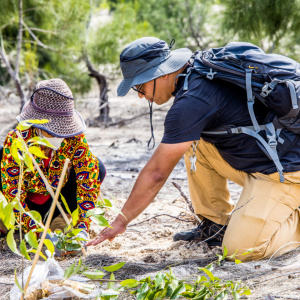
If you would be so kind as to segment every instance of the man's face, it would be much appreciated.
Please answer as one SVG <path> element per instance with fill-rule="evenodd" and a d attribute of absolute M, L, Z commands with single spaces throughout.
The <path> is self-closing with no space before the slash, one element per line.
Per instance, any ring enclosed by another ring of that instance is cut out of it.
<path fill-rule="evenodd" d="M 174 89 L 172 84 L 169 79 L 169 75 L 165 75 L 156 79 L 154 96 L 153 98 L 154 84 L 154 80 L 147 82 L 140 86 L 136 86 L 136 89 L 138 89 L 138 95 L 140 98 L 144 98 L 149 101 L 152 102 L 156 103 L 157 105 L 161 105 L 165 103 L 172 97 L 172 93 Z"/>

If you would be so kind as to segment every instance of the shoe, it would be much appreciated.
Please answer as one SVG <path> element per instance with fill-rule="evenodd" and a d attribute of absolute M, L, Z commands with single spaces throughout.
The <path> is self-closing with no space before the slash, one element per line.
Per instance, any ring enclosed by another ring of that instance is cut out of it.
<path fill-rule="evenodd" d="M 176 241 L 182 240 L 186 241 L 190 241 L 189 242 L 193 240 L 204 241 L 210 246 L 221 246 L 225 231 L 227 227 L 223 225 L 217 224 L 205 218 L 204 218 L 200 224 L 194 229 L 190 231 L 186 232 L 181 232 L 174 235 L 173 240 Z"/>

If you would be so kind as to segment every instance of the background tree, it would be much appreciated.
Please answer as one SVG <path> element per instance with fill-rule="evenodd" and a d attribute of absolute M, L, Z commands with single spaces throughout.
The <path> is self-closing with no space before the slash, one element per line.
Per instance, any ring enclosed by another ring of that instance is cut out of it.
<path fill-rule="evenodd" d="M 295 0 L 291 1 L 285 0 L 266 0 L 262 1 L 256 0 L 225 0 L 221 2 L 224 8 L 223 12 L 222 23 L 223 32 L 229 34 L 236 40 L 242 40 L 251 42 L 261 47 L 267 52 L 274 52 L 283 54 L 299 60 L 300 55 L 299 46 L 298 48 L 300 38 L 298 33 L 300 29 L 300 0 Z"/>

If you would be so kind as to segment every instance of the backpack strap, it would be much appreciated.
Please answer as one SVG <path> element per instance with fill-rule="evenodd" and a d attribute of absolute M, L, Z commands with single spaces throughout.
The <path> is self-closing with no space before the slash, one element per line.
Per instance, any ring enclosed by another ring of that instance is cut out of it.
<path fill-rule="evenodd" d="M 259 125 L 260 130 L 256 131 L 254 126 L 234 127 L 228 127 L 224 128 L 221 127 L 211 131 L 203 131 L 202 134 L 207 135 L 221 135 L 240 134 L 244 133 L 253 137 L 257 139 L 260 143 L 265 153 L 274 163 L 279 174 L 280 178 L 280 182 L 284 182 L 283 168 L 278 156 L 277 149 L 278 142 L 282 143 L 284 142 L 279 136 L 281 129 L 275 129 L 274 123 L 269 123 L 264 125 Z M 262 130 L 266 131 L 267 141 L 258 133 Z"/>
<path fill-rule="evenodd" d="M 252 79 L 251 81 L 252 75 L 252 69 L 246 69 L 246 84 L 247 100 L 247 104 L 249 112 L 253 126 L 255 131 L 260 131 L 260 127 L 255 116 L 254 109 L 255 96 L 253 96 L 252 89 Z"/>

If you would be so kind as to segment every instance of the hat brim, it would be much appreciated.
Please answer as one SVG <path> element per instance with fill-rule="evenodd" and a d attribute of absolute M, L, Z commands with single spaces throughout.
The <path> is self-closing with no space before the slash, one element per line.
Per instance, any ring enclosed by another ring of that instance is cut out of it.
<path fill-rule="evenodd" d="M 44 124 L 33 124 L 34 127 L 39 128 L 56 137 L 65 138 L 72 137 L 78 135 L 82 133 L 86 130 L 86 126 L 84 121 L 80 114 L 75 110 L 74 111 L 73 115 L 69 116 L 57 116 L 40 112 L 34 109 L 29 99 L 25 104 L 20 115 L 16 117 L 18 122 L 26 120 L 36 120 L 47 119 L 50 121 Z"/>
<path fill-rule="evenodd" d="M 181 48 L 176 50 L 171 51 L 170 57 L 157 66 L 153 67 L 142 73 L 136 76 L 131 78 L 123 79 L 119 85 L 117 91 L 118 96 L 124 96 L 127 94 L 131 87 L 145 83 L 162 76 L 168 74 L 178 71 L 181 68 L 186 64 L 192 55 L 192 53 L 189 49 L 185 48 Z"/>

